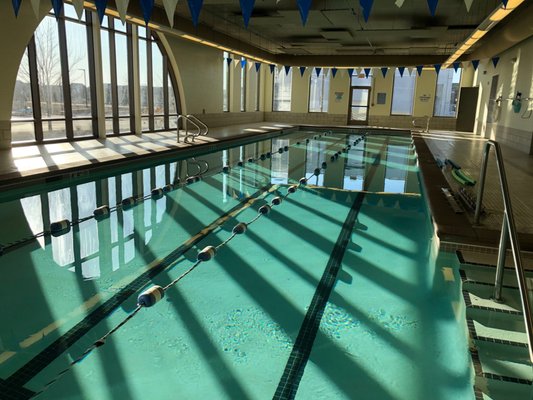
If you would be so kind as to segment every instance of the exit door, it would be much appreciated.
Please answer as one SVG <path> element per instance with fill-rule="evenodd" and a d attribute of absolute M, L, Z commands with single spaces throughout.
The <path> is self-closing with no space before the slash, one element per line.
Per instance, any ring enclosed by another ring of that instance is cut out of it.
<path fill-rule="evenodd" d="M 348 124 L 353 125 L 368 125 L 368 116 L 370 93 L 370 87 L 356 87 L 352 86 L 350 89 L 350 95 L 348 115 Z"/>

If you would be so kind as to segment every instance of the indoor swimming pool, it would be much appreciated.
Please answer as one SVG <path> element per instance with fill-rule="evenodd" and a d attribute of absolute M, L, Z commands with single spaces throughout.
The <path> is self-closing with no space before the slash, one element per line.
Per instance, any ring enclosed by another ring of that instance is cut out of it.
<path fill-rule="evenodd" d="M 1 214 L 5 229 L 0 232 L 0 277 L 1 281 L 0 374 L 1 399 L 28 399 L 46 387 L 36 398 L 43 399 L 316 399 L 473 399 L 472 381 L 457 262 L 450 254 L 440 253 L 421 183 L 416 156 L 409 134 L 364 134 L 353 131 L 319 132 L 299 130 L 275 138 L 142 169 L 135 169 L 62 187 L 56 182 L 53 188 L 14 199 L 5 193 Z M 195 264 L 199 252 L 207 246 L 219 246 L 214 259 L 202 263 L 165 292 L 164 297 L 152 307 L 142 308 L 125 324 L 48 388 L 46 384 L 136 309 L 139 294 L 153 285 L 167 286 Z M 73 223 L 63 232 L 41 234 L 62 219 Z M 93 211 L 103 205 L 110 205 L 109 215 L 94 219 Z M 232 236 L 232 230 L 239 222 L 250 223 L 245 233 Z M 272 207 L 266 216 L 258 210 L 267 203 Z M 278 196 L 281 204 L 271 203 Z"/>

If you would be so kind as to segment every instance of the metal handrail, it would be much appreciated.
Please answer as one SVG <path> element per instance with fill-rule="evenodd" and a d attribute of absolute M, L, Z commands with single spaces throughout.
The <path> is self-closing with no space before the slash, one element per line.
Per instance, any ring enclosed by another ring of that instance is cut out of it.
<path fill-rule="evenodd" d="M 203 132 L 199 132 L 198 136 L 199 135 L 207 135 L 209 131 L 209 129 L 207 125 L 205 123 L 195 116 L 191 114 L 187 114 L 187 118 L 191 119 L 195 122 L 199 124 L 204 130 Z"/>
<path fill-rule="evenodd" d="M 180 137 L 179 120 L 182 119 L 185 121 L 185 137 L 184 141 L 187 142 L 188 137 L 192 137 L 192 141 L 194 142 L 195 137 L 200 135 L 201 134 L 201 130 L 199 126 L 192 120 L 187 116 L 179 114 L 176 121 L 177 125 L 177 140 L 178 144 L 180 141 Z M 197 129 L 196 133 L 189 134 L 188 123 L 190 123 Z"/>
<path fill-rule="evenodd" d="M 480 217 L 482 200 L 484 191 L 486 173 L 490 148 L 494 146 L 496 157 L 496 161 L 504 205 L 504 214 L 500 239 L 493 300 L 502 302 L 501 296 L 507 245 L 510 239 L 511 248 L 517 277 L 518 285 L 525 323 L 528 342 L 528 347 L 530 359 L 533 363 L 533 325 L 530 302 L 527 292 L 527 286 L 516 229 L 505 171 L 500 146 L 496 141 L 490 140 L 485 143 L 482 159 L 482 164 L 478 184 L 479 182 L 474 222 L 477 226 Z"/>

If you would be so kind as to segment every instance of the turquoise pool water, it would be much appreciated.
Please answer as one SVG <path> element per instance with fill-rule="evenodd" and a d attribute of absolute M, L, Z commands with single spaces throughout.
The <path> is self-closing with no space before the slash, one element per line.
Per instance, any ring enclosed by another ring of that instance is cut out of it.
<path fill-rule="evenodd" d="M 118 203 L 127 196 L 148 196 L 129 210 L 118 209 L 101 221 L 89 218 L 59 237 L 46 235 L 7 250 L 0 258 L 1 298 L 0 387 L 5 398 L 29 398 L 135 309 L 138 293 L 153 284 L 165 286 L 195 263 L 197 252 L 208 245 L 217 246 L 227 239 L 236 223 L 254 220 L 260 206 L 287 194 L 288 186 L 306 175 L 309 183 L 289 196 L 268 215 L 251 224 L 247 232 L 220 248 L 215 259 L 202 264 L 169 290 L 158 304 L 141 312 L 37 398 L 47 399 L 143 399 L 147 398 L 220 399 L 471 399 L 473 395 L 458 279 L 452 260 L 444 254 L 437 259 L 435 238 L 418 177 L 417 161 L 409 136 L 371 135 L 360 141 L 360 136 L 340 133 L 323 136 L 302 130 L 279 138 L 121 174 L 2 203 L 4 228 L 0 234 L 2 245 L 45 231 L 52 221 L 90 217 L 97 206 Z M 207 171 L 201 180 L 172 191 L 157 199 L 149 198 L 151 189 Z M 220 171 L 226 163 L 232 166 L 227 174 Z"/>

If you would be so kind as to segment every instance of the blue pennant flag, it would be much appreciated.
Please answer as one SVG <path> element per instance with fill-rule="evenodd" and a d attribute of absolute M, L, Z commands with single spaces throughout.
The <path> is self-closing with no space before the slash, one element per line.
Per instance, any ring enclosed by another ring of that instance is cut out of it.
<path fill-rule="evenodd" d="M 338 70 L 336 67 L 333 67 L 331 70 L 331 72 L 334 79 L 336 75 Z"/>
<path fill-rule="evenodd" d="M 365 77 L 368 78 L 371 71 L 371 68 L 364 68 Z"/>
<path fill-rule="evenodd" d="M 245 28 L 248 28 L 249 21 L 252 13 L 255 1 L 256 0 L 240 0 L 240 4 L 242 12 L 244 23 Z"/>
<path fill-rule="evenodd" d="M 474 68 L 474 70 L 477 70 L 479 64 L 479 60 L 472 60 L 471 62 Z"/>
<path fill-rule="evenodd" d="M 297 3 L 298 7 L 301 17 L 303 25 L 305 25 L 307 20 L 308 14 L 311 6 L 312 0 L 297 0 Z"/>
<path fill-rule="evenodd" d="M 437 5 L 438 4 L 438 0 L 427 0 L 428 5 L 430 10 L 431 15 L 435 17 Z"/>
<path fill-rule="evenodd" d="M 373 2 L 373 0 L 359 0 L 360 5 L 363 10 L 363 14 L 365 22 L 368 22 L 369 16 L 372 8 Z"/>
<path fill-rule="evenodd" d="M 495 69 L 498 63 L 500 58 L 501 57 L 496 56 L 492 58 L 492 62 Z"/>
<path fill-rule="evenodd" d="M 149 21 L 150 21 L 154 5 L 154 0 L 142 0 L 140 1 L 143 14 L 143 17 L 146 25 L 148 25 Z"/>
<path fill-rule="evenodd" d="M 455 62 L 452 64 L 455 72 L 457 72 L 460 66 L 460 62 Z"/>
<path fill-rule="evenodd" d="M 354 70 L 354 68 L 348 68 L 348 73 L 350 78 L 352 77 Z"/>
<path fill-rule="evenodd" d="M 233 61 L 232 58 L 228 57 L 227 56 L 226 60 L 228 67 L 230 66 L 232 61 Z"/>
<path fill-rule="evenodd" d="M 261 64 L 262 63 L 256 62 L 255 64 L 255 68 L 256 72 L 258 72 L 260 68 Z"/>
<path fill-rule="evenodd" d="M 247 63 L 246 59 L 241 59 L 241 68 L 243 69 L 245 68 Z"/>
<path fill-rule="evenodd" d="M 421 76 L 423 68 L 423 67 L 421 64 L 420 66 L 416 66 L 417 72 L 419 77 L 420 76 Z"/>
<path fill-rule="evenodd" d="M 107 0 L 95 0 L 95 4 L 99 18 L 100 24 L 102 24 L 105 15 L 105 11 L 107 6 Z"/>
<path fill-rule="evenodd" d="M 22 0 L 12 0 L 12 4 L 14 9 L 15 15 L 17 18 L 18 16 L 18 15 L 20 7 Z"/>
<path fill-rule="evenodd" d="M 321 67 L 315 67 L 316 76 L 319 77 L 322 69 Z"/>
<path fill-rule="evenodd" d="M 401 77 L 403 77 L 404 72 L 405 68 L 404 66 L 400 67 L 397 67 L 397 68 L 399 72 Z"/>
<path fill-rule="evenodd" d="M 289 72 L 291 67 L 289 66 L 284 66 L 284 67 L 286 74 L 287 76 Z"/>
<path fill-rule="evenodd" d="M 381 70 L 383 77 L 384 78 L 385 78 L 388 71 L 388 67 L 382 67 Z"/>
<path fill-rule="evenodd" d="M 55 15 L 57 21 L 61 15 L 63 4 L 63 0 L 52 0 L 52 4 L 54 11 L 54 13 Z"/>
<path fill-rule="evenodd" d="M 271 74 L 274 73 L 275 67 L 275 65 L 273 64 L 269 64 L 269 66 Z"/>
<path fill-rule="evenodd" d="M 439 74 L 441 68 L 441 64 L 434 64 L 434 68 L 437 75 Z"/>
<path fill-rule="evenodd" d="M 302 67 L 299 67 L 300 72 L 301 76 L 302 78 L 304 74 L 305 73 L 306 67 L 300 66 Z"/>
<path fill-rule="evenodd" d="M 504 8 L 507 8 L 508 0 L 502 0 L 502 2 L 504 6 Z"/>
<path fill-rule="evenodd" d="M 192 20 L 194 26 L 197 27 L 199 19 L 201 9 L 203 4 L 203 0 L 186 0 L 188 1 L 189 9 L 191 14 Z"/>

